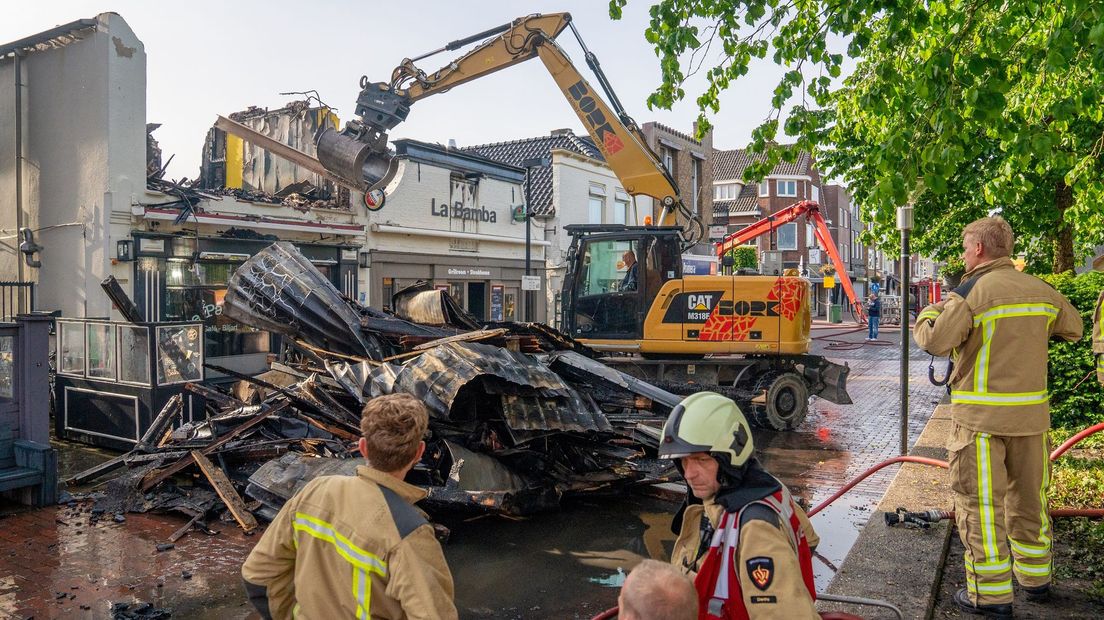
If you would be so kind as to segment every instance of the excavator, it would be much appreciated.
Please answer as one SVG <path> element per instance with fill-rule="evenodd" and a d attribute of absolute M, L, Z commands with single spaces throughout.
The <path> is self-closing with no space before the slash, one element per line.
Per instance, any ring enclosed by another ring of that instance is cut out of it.
<path fill-rule="evenodd" d="M 743 275 L 683 275 L 682 253 L 699 242 L 705 230 L 699 217 L 684 205 L 677 185 L 619 101 L 594 54 L 585 45 L 568 13 L 533 14 L 448 44 L 427 54 L 403 60 L 386 83 L 361 78 L 354 119 L 341 130 L 325 126 L 315 138 L 318 161 L 343 183 L 360 188 L 381 205 L 398 164 L 387 148 L 387 132 L 406 119 L 415 102 L 535 57 L 542 61 L 627 193 L 651 198 L 657 207 L 656 225 L 635 226 L 602 224 L 565 226 L 572 239 L 567 258 L 568 268 L 562 292 L 564 332 L 599 353 L 602 362 L 675 393 L 686 394 L 708 389 L 732 396 L 758 426 L 779 430 L 795 429 L 806 417 L 809 397 L 815 395 L 838 404 L 851 404 L 845 385 L 850 368 L 809 353 L 811 342 L 810 282 L 800 277 Z M 555 38 L 568 28 L 575 35 L 609 105 L 575 67 Z M 413 64 L 439 52 L 456 50 L 479 41 L 477 47 L 430 74 Z"/>
<path fill-rule="evenodd" d="M 841 285 L 852 307 L 853 314 L 860 323 L 865 320 L 864 304 L 857 296 L 845 266 L 839 254 L 819 205 L 814 201 L 806 200 L 794 204 L 765 217 L 756 222 L 728 235 L 715 245 L 718 258 L 722 258 L 734 249 L 781 226 L 803 217 L 812 223 L 814 235 L 820 247 L 826 251 L 833 266 L 840 279 Z"/>

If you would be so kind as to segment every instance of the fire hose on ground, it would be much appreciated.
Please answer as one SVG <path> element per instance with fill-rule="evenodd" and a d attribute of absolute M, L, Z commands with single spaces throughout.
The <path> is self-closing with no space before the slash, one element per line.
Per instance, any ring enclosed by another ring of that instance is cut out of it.
<path fill-rule="evenodd" d="M 825 508 L 866 478 L 889 465 L 908 462 L 939 467 L 946 469 L 950 465 L 945 461 L 925 457 L 907 456 L 898 456 L 884 461 L 868 469 L 853 479 L 831 496 L 813 508 L 807 513 L 810 518 Z M 1074 435 L 1064 442 L 1050 454 L 1050 460 L 1054 461 L 1082 440 L 1089 436 L 1104 430 L 1104 422 L 1086 428 Z M 1104 518 L 1104 507 L 1093 509 L 1059 509 L 1051 511 L 1051 515 L 1060 517 L 1077 516 L 1100 518 Z M 946 512 L 953 518 L 953 511 L 940 511 Z"/>

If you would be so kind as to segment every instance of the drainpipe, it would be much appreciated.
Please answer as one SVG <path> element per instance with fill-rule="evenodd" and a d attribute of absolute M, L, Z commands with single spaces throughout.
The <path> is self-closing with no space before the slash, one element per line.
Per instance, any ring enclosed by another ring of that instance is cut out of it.
<path fill-rule="evenodd" d="M 23 204 L 22 195 L 23 191 L 22 156 L 22 84 L 21 75 L 22 71 L 21 60 L 24 50 L 15 50 L 14 54 L 15 96 L 15 164 L 16 227 L 17 233 L 23 228 Z M 22 282 L 24 278 L 24 260 L 16 251 L 17 275 L 17 280 Z"/>

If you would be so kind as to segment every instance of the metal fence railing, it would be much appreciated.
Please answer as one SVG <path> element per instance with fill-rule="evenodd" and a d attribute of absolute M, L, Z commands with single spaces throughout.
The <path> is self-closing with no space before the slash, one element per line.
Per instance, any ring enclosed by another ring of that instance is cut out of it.
<path fill-rule="evenodd" d="M 17 315 L 33 311 L 36 306 L 35 296 L 36 291 L 34 282 L 0 281 L 0 321 L 12 321 Z"/>

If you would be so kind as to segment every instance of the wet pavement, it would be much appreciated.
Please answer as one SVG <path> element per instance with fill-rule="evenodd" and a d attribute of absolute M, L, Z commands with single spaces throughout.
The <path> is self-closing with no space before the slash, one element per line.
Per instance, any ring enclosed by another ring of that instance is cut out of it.
<path fill-rule="evenodd" d="M 177 516 L 127 515 L 125 523 L 115 523 L 110 514 L 93 524 L 87 506 L 63 506 L 0 517 L 0 618 L 110 618 L 111 603 L 141 601 L 172 609 L 174 618 L 251 618 L 241 591 L 238 569 L 256 538 L 244 536 L 233 523 L 220 524 L 216 537 L 192 531 L 167 552 L 155 548 L 185 523 Z M 457 604 L 463 618 L 588 618 L 615 603 L 621 576 L 644 557 L 667 559 L 675 538 L 668 528 L 677 504 L 649 497 L 617 496 L 572 501 L 559 512 L 522 519 L 491 517 L 446 521 L 452 535 L 444 550 L 456 582 Z M 755 432 L 760 460 L 808 505 L 816 505 L 858 473 L 899 451 L 898 332 L 883 329 L 882 340 L 893 345 L 864 344 L 865 331 L 846 333 L 844 328 L 816 325 L 814 352 L 850 364 L 849 390 L 855 404 L 844 407 L 816 399 L 804 424 L 794 433 Z M 818 591 L 825 588 L 896 471 L 887 467 L 812 519 L 822 541 L 814 562 Z M 944 390 L 927 383 L 927 356 L 914 348 L 910 357 L 910 442 L 915 441 Z M 72 473 L 110 456 L 98 450 L 67 447 L 62 456 L 63 469 Z"/>

